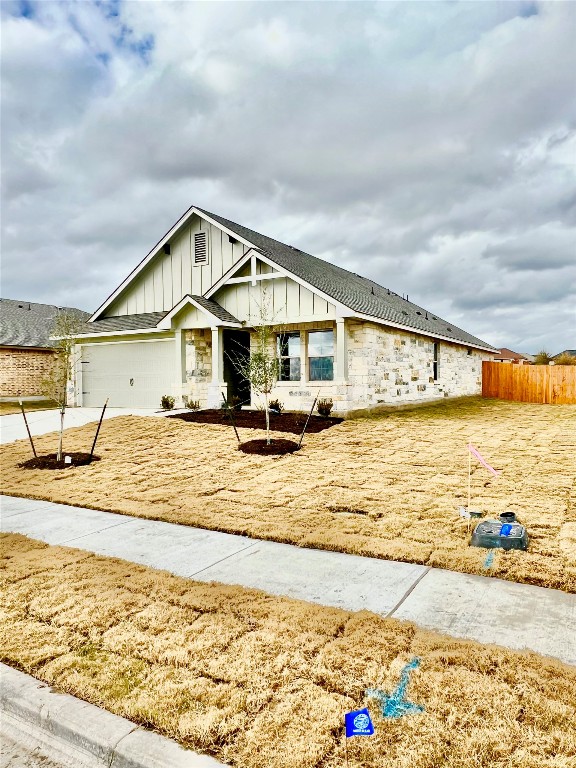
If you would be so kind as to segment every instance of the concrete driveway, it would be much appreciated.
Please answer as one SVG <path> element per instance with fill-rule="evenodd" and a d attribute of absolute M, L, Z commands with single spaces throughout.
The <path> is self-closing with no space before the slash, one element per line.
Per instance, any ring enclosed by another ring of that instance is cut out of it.
<path fill-rule="evenodd" d="M 27 412 L 27 418 L 31 433 L 35 436 L 59 430 L 60 426 L 60 418 L 58 410 L 47 410 Z M 0 417 L 0 444 L 5 444 L 28 438 L 22 414 L 12 414 Z M 101 413 L 101 408 L 89 408 L 77 407 L 67 409 L 65 417 L 65 428 L 82 426 L 88 423 L 98 421 Z M 178 411 L 160 411 L 149 409 L 107 408 L 104 419 L 108 419 L 118 416 L 134 415 L 139 416 L 164 417 L 168 414 L 178 413 Z"/>

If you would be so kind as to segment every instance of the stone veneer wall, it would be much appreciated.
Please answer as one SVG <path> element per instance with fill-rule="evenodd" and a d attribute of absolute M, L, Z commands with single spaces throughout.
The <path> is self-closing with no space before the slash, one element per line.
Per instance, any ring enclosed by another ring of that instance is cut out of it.
<path fill-rule="evenodd" d="M 54 353 L 50 350 L 21 349 L 17 348 L 1 348 L 0 353 L 0 397 L 16 397 L 39 396 L 43 394 L 43 382 L 51 373 L 54 363 Z"/>
<path fill-rule="evenodd" d="M 183 394 L 193 400 L 197 400 L 202 408 L 207 407 L 208 387 L 211 381 L 212 371 L 211 356 L 212 350 L 211 333 L 210 329 L 185 330 L 185 355 L 186 383 Z"/>
<path fill-rule="evenodd" d="M 348 320 L 348 363 L 349 367 L 347 400 L 348 410 L 379 405 L 430 400 L 445 397 L 480 394 L 481 390 L 482 360 L 492 358 L 489 354 L 459 344 L 439 341 L 439 371 L 437 381 L 433 377 L 433 362 L 434 340 L 417 334 L 390 329 L 371 323 Z"/>
<path fill-rule="evenodd" d="M 333 399 L 335 413 L 370 408 L 385 404 L 398 404 L 481 393 L 482 360 L 491 359 L 490 354 L 453 343 L 440 341 L 439 376 L 436 382 L 433 378 L 433 360 L 434 340 L 417 334 L 384 327 L 373 323 L 346 319 L 347 337 L 348 381 L 314 382 L 278 382 L 269 397 L 280 400 L 286 410 L 308 411 L 317 395 Z M 186 393 L 193 400 L 198 400 L 201 407 L 206 407 L 211 374 L 211 330 L 186 330 Z M 334 321 L 321 321 L 314 323 L 282 325 L 283 332 L 316 330 L 335 327 Z M 262 405 L 261 399 L 252 394 L 252 406 Z M 254 350 L 255 335 L 251 334 L 251 345 Z"/>

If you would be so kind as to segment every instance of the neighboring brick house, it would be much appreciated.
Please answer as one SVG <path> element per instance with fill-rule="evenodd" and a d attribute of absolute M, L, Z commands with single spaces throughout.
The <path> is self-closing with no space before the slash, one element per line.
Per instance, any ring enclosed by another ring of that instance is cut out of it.
<path fill-rule="evenodd" d="M 38 397 L 42 395 L 42 383 L 50 374 L 54 361 L 53 342 L 48 338 L 57 313 L 63 309 L 56 306 L 8 299 L 0 299 L 0 398 Z M 74 309 L 83 318 L 89 318 L 89 313 Z"/>
<path fill-rule="evenodd" d="M 224 396 L 237 395 L 254 406 L 258 404 L 233 364 L 234 357 L 247 357 L 254 345 L 255 329 L 262 324 L 261 306 L 268 301 L 269 316 L 277 327 L 273 341 L 279 361 L 280 377 L 270 397 L 280 399 L 288 410 L 308 410 L 317 394 L 334 399 L 334 411 L 345 413 L 377 406 L 481 393 L 482 360 L 491 360 L 496 348 L 374 282 L 200 208 L 191 207 L 92 316 L 79 337 L 82 353 L 77 380 L 77 403 L 97 407 L 110 397 L 110 406 L 159 408 L 161 395 L 174 395 L 179 406 L 184 396 L 199 401 L 201 407 L 218 407 Z"/>

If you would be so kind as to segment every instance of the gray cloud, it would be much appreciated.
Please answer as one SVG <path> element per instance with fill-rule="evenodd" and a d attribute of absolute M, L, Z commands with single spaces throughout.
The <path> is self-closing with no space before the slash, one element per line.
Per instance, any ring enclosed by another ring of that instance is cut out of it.
<path fill-rule="evenodd" d="M 176 3 L 123 3 L 107 6 L 96 3 L 37 3 L 28 19 L 15 3 L 3 3 L 3 294 L 95 309 L 189 205 L 196 203 L 383 283 L 492 343 L 525 349 L 546 345 L 553 349 L 574 346 L 576 293 L 575 103 L 573 84 L 575 7 L 568 3 Z"/>

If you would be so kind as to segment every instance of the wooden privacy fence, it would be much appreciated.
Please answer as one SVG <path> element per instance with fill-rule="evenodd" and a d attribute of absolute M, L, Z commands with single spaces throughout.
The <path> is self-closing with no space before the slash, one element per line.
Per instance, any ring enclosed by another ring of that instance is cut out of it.
<path fill-rule="evenodd" d="M 576 404 L 576 366 L 521 365 L 484 361 L 482 371 L 482 396 L 488 398 L 498 398 L 523 402 L 557 404 Z"/>

